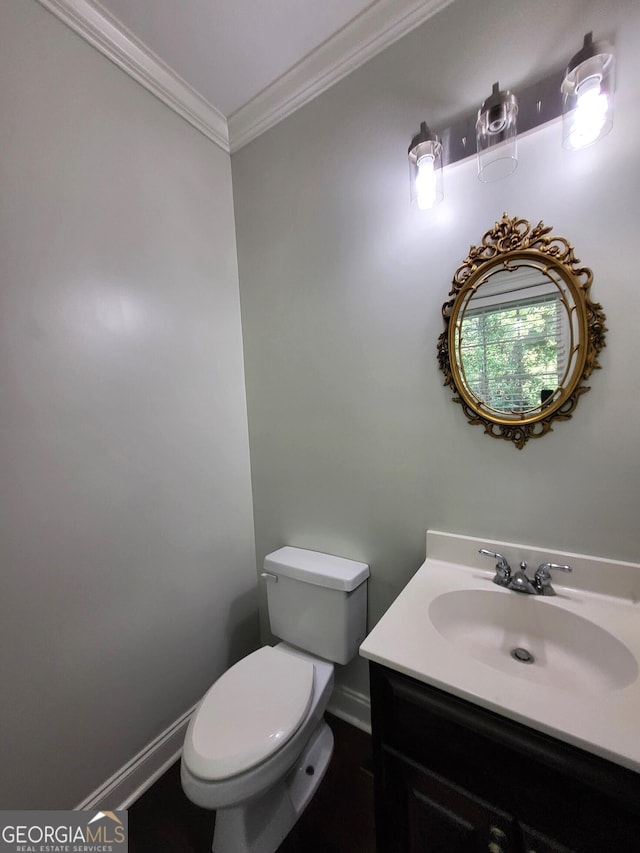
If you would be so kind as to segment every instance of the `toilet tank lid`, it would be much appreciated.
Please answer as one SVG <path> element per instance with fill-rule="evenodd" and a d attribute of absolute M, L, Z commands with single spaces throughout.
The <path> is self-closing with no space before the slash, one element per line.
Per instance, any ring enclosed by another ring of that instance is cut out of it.
<path fill-rule="evenodd" d="M 352 591 L 362 584 L 370 575 L 369 566 L 364 563 L 323 553 L 290 546 L 286 546 L 264 557 L 264 569 L 270 572 L 317 585 L 344 591 Z"/>

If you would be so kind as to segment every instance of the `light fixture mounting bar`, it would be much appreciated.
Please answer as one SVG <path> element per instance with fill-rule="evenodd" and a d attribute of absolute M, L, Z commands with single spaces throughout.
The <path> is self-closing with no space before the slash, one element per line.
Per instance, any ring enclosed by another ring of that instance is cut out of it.
<path fill-rule="evenodd" d="M 554 73 L 522 90 L 514 90 L 518 100 L 518 134 L 521 135 L 561 116 L 562 112 L 562 96 L 561 87 L 564 76 L 564 70 Z M 442 143 L 442 161 L 444 167 L 476 155 L 476 132 L 477 110 L 438 133 Z"/>

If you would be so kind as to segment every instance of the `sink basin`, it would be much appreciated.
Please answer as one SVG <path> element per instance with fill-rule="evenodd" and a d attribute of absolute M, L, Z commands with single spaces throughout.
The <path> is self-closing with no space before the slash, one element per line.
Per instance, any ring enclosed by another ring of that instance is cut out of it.
<path fill-rule="evenodd" d="M 428 531 L 426 559 L 364 641 L 360 650 L 365 658 L 500 715 L 640 772 L 640 563 L 627 563 L 605 558 L 459 535 Z M 495 570 L 478 551 L 483 548 L 501 553 L 514 565 L 524 560 L 532 567 L 548 561 L 572 565 L 573 574 L 555 578 L 556 596 L 534 596 L 511 591 L 492 583 Z M 515 649 L 520 659 L 511 657 Z"/>
<path fill-rule="evenodd" d="M 520 594 L 496 588 L 492 589 L 461 589 L 445 592 L 432 599 L 428 608 L 429 620 L 438 633 L 466 655 L 508 675 L 528 681 L 592 696 L 626 687 L 638 677 L 639 670 L 636 658 L 626 646 L 609 632 L 590 620 L 556 606 L 547 598 Z"/>

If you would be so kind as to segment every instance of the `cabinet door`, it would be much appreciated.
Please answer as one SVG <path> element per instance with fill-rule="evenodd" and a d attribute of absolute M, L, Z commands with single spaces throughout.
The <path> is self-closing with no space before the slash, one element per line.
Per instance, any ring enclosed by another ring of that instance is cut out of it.
<path fill-rule="evenodd" d="M 396 757 L 390 759 L 394 766 L 390 768 L 392 777 L 404 792 L 406 812 L 406 830 L 408 843 L 404 849 L 411 853 L 515 853 L 520 849 L 514 820 L 507 814 L 422 767 Z"/>
<path fill-rule="evenodd" d="M 533 829 L 523 824 L 520 824 L 523 842 L 523 849 L 524 853 L 574 853 L 574 851 L 556 841 Z"/>

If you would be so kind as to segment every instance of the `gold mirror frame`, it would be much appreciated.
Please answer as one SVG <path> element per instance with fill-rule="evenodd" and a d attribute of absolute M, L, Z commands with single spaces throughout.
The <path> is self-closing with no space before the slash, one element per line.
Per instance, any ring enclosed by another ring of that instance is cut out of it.
<path fill-rule="evenodd" d="M 589 294 L 594 275 L 588 267 L 580 267 L 573 248 L 565 238 L 551 235 L 552 228 L 540 221 L 534 228 L 526 219 L 510 218 L 505 212 L 501 221 L 484 234 L 481 246 L 471 246 L 469 254 L 455 272 L 449 299 L 441 309 L 446 328 L 438 340 L 438 362 L 445 375 L 445 382 L 454 392 L 453 400 L 461 405 L 471 425 L 482 425 L 489 436 L 510 441 L 521 450 L 530 438 L 541 437 L 551 431 L 553 421 L 570 419 L 580 396 L 590 389 L 584 383 L 594 369 L 599 368 L 598 356 L 605 344 L 605 317 L 601 305 L 592 301 Z M 566 382 L 556 388 L 550 400 L 520 413 L 515 411 L 502 413 L 485 402 L 465 384 L 464 372 L 456 357 L 456 335 L 460 336 L 462 317 L 468 303 L 479 287 L 498 271 L 514 271 L 518 263 L 538 269 L 556 284 L 570 323 L 574 323 L 578 333 L 570 341 L 570 359 L 573 364 Z M 572 299 L 571 306 L 553 275 L 558 278 Z"/>

